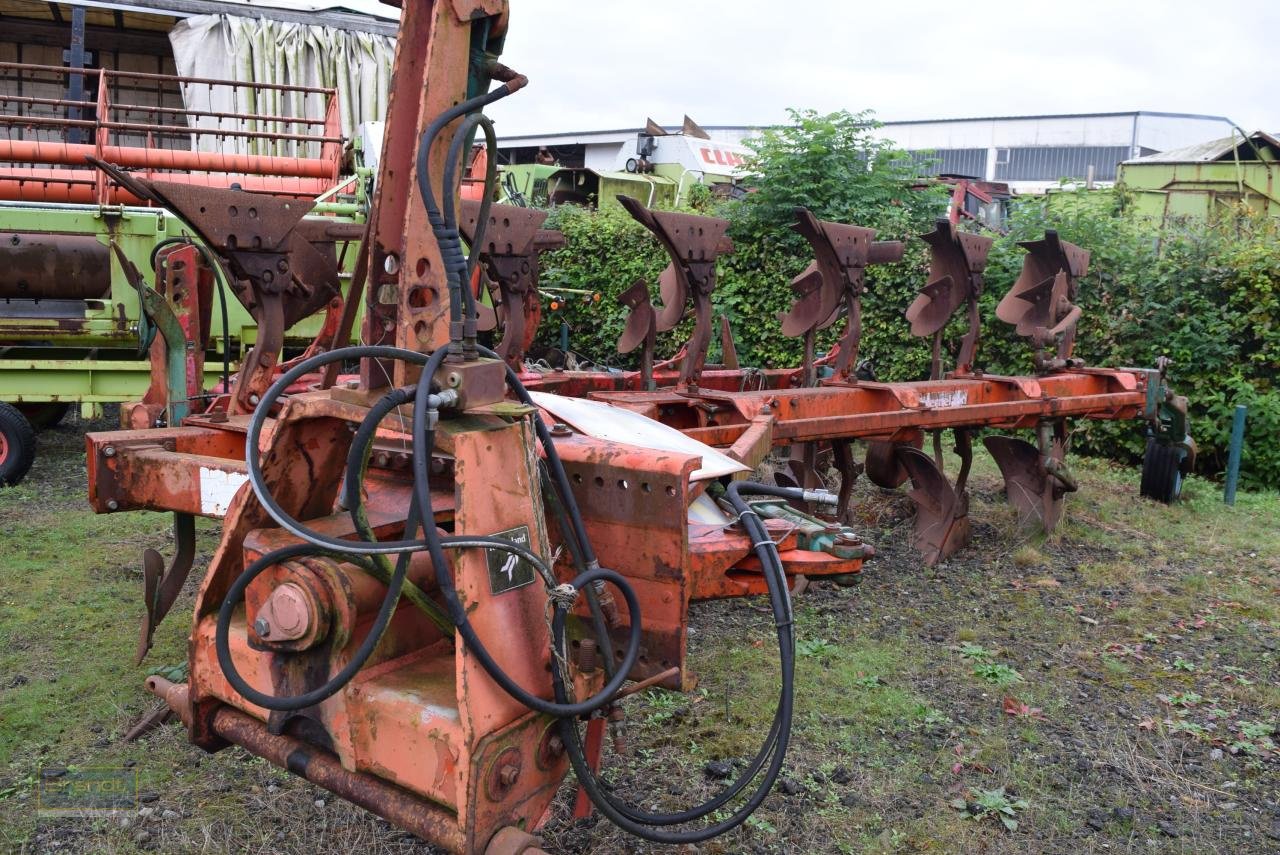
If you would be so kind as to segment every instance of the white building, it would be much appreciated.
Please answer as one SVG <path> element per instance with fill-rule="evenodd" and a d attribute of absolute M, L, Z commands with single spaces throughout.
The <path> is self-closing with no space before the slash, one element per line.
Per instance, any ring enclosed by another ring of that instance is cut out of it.
<path fill-rule="evenodd" d="M 1138 112 L 924 120 L 886 122 L 878 133 L 922 159 L 934 159 L 929 171 L 1007 182 L 1016 192 L 1043 192 L 1063 179 L 1092 180 L 1103 184 L 1114 181 L 1117 164 L 1125 160 L 1228 135 L 1235 124 L 1225 117 L 1163 112 Z M 620 152 L 634 147 L 641 128 L 500 137 L 498 150 L 504 161 L 530 163 L 540 148 L 545 147 L 565 166 L 582 166 L 599 170 L 612 170 Z M 703 125 L 712 140 L 737 143 L 758 132 L 758 127 Z"/>

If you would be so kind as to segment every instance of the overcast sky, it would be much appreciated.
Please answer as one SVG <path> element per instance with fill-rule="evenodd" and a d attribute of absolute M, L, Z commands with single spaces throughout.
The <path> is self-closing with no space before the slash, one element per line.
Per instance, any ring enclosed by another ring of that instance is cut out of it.
<path fill-rule="evenodd" d="M 664 124 L 678 124 L 685 112 L 702 124 L 758 125 L 782 121 L 787 107 L 810 107 L 823 111 L 873 109 L 880 120 L 1145 110 L 1223 115 L 1248 130 L 1280 131 L 1280 97 L 1274 51 L 1280 46 L 1280 1 L 1172 0 L 1141 2 L 1086 0 L 918 0 L 911 2 L 724 0 L 514 0 L 503 61 L 531 77 L 528 89 L 486 110 L 495 118 L 499 135 L 637 127 L 649 116 Z"/>

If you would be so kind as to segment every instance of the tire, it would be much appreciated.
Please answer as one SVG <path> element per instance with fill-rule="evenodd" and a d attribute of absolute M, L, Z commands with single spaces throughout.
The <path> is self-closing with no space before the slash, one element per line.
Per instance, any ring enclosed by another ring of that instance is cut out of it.
<path fill-rule="evenodd" d="M 21 482 L 29 470 L 34 460 L 36 448 L 35 431 L 22 413 L 9 404 L 0 401 L 0 486 L 13 486 Z"/>
<path fill-rule="evenodd" d="M 62 420 L 70 408 L 70 404 L 63 402 L 48 402 L 33 404 L 22 404 L 15 406 L 24 416 L 35 431 L 41 431 L 57 426 Z"/>
<path fill-rule="evenodd" d="M 1178 446 L 1160 444 L 1153 438 L 1149 438 L 1144 456 L 1140 490 L 1141 495 L 1165 504 L 1171 504 L 1180 498 L 1183 480 L 1183 462 L 1186 454 L 1185 449 Z"/>

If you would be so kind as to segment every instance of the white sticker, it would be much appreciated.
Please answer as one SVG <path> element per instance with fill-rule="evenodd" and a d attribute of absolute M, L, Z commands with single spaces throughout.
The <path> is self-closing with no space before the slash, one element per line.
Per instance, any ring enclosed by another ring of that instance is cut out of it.
<path fill-rule="evenodd" d="M 968 402 L 967 390 L 960 390 L 944 391 L 920 394 L 919 400 L 922 407 L 933 408 L 951 408 L 965 406 Z"/>
<path fill-rule="evenodd" d="M 201 513 L 206 516 L 224 517 L 232 500 L 238 490 L 248 479 L 247 474 L 203 467 L 200 470 L 200 487 Z"/>

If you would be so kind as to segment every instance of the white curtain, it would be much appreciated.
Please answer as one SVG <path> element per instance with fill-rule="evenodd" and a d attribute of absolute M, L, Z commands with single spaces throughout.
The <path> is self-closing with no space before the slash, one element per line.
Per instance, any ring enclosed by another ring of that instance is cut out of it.
<path fill-rule="evenodd" d="M 169 33 L 179 76 L 331 88 L 337 89 L 343 137 L 351 138 L 361 123 L 384 119 L 395 47 L 394 37 L 331 27 L 225 15 L 199 15 L 181 20 Z M 189 83 L 182 88 L 186 108 L 266 116 L 324 118 L 324 98 L 320 95 Z M 318 145 L 294 141 L 201 134 L 194 142 L 200 150 L 313 157 L 320 155 Z M 200 128 L 281 133 L 306 132 L 320 136 L 322 127 L 255 120 L 202 117 L 192 124 Z"/>

